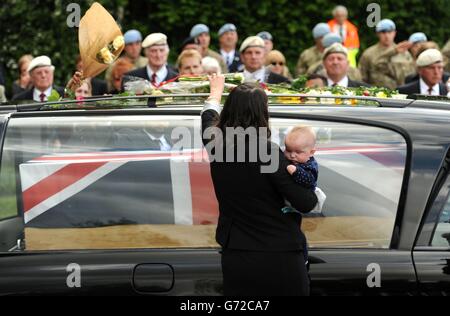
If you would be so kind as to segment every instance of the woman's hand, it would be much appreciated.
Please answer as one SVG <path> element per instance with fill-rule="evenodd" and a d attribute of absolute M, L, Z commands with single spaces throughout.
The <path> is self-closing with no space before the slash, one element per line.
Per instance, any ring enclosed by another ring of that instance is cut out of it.
<path fill-rule="evenodd" d="M 218 102 L 219 104 L 222 98 L 222 95 L 224 91 L 225 83 L 225 77 L 222 75 L 212 74 L 214 75 L 208 76 L 210 83 L 210 95 L 209 100 L 214 100 Z"/>
<path fill-rule="evenodd" d="M 82 85 L 83 77 L 83 73 L 81 72 L 75 72 L 75 73 L 67 85 L 67 89 L 68 89 L 74 92 L 78 88 Z"/>

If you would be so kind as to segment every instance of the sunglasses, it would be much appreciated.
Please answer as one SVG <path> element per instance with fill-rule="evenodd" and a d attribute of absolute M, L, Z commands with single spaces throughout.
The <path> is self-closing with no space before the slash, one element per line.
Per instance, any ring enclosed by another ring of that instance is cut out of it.
<path fill-rule="evenodd" d="M 283 66 L 284 66 L 284 62 L 272 62 L 272 64 L 271 62 L 272 66 L 278 66 L 276 65 Z"/>

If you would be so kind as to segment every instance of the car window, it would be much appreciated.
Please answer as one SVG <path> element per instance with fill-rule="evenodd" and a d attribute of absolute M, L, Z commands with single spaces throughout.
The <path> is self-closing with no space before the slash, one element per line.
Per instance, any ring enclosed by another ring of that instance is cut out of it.
<path fill-rule="evenodd" d="M 434 233 L 431 245 L 434 247 L 450 247 L 450 193 L 449 195 L 450 187 L 450 180 L 447 180 L 442 190 L 446 192 L 447 194 L 445 201 L 441 210 L 438 222 L 436 227 Z"/>
<path fill-rule="evenodd" d="M 218 248 L 215 237 L 218 215 L 218 208 L 206 155 L 202 147 L 199 117 L 180 116 L 117 116 L 88 116 L 84 117 L 53 117 L 50 121 L 39 118 L 16 118 L 11 120 L 7 131 L 1 164 L 0 187 L 5 188 L 3 209 L 10 214 L 21 214 L 25 225 L 26 250 L 115 249 L 159 248 Z M 388 248 L 392 236 L 404 173 L 407 151 L 404 139 L 393 131 L 368 126 L 327 122 L 274 119 L 272 123 L 273 140 L 282 145 L 287 131 L 296 125 L 310 125 L 316 130 L 318 137 L 319 186 L 328 196 L 322 213 L 305 215 L 303 226 L 311 247 L 349 247 Z M 183 146 L 177 147 L 183 137 Z M 175 127 L 178 134 L 172 134 Z"/>
<path fill-rule="evenodd" d="M 312 126 L 316 131 L 318 139 L 318 149 L 316 156 L 319 166 L 319 177 L 318 186 L 328 196 L 321 214 L 310 213 L 303 219 L 303 229 L 308 238 L 309 246 L 313 248 L 344 248 L 388 248 L 391 241 L 398 207 L 405 169 L 407 150 L 404 138 L 399 134 L 390 130 L 360 125 L 314 121 L 283 120 L 272 120 L 272 126 L 281 133 L 277 136 L 282 146 L 286 131 L 294 126 L 303 125 Z"/>

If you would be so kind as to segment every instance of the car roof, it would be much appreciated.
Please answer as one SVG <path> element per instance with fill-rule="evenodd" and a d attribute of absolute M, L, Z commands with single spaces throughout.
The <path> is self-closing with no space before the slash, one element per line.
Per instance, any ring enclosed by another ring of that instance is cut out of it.
<path fill-rule="evenodd" d="M 450 99 L 446 98 L 431 101 L 421 100 L 348 96 L 318 96 L 296 95 L 269 95 L 270 100 L 276 100 L 270 104 L 270 112 L 272 117 L 302 117 L 312 119 L 322 119 L 364 123 L 396 129 L 412 135 L 433 136 L 436 140 L 442 137 L 446 142 L 450 133 Z M 8 105 L 0 107 L 0 115 L 28 116 L 51 116 L 62 115 L 67 116 L 71 115 L 110 114 L 118 115 L 122 114 L 155 113 L 171 115 L 199 115 L 203 103 L 208 94 L 189 94 L 181 95 L 176 95 L 144 96 L 109 96 L 88 98 L 82 102 L 74 100 L 41 103 L 21 104 Z M 328 99 L 332 103 L 336 100 L 342 101 L 355 100 L 359 103 L 368 105 L 333 105 L 329 102 L 325 104 L 275 104 L 281 99 L 289 100 L 296 97 L 323 101 Z M 153 109 L 147 106 L 151 100 L 168 100 L 172 100 Z M 123 105 L 127 102 L 135 102 L 137 105 Z M 121 106 L 110 106 L 114 101 Z M 183 100 L 182 104 L 177 104 L 175 100 Z M 70 106 L 68 109 L 60 110 L 66 106 Z M 187 97 L 191 102 L 185 102 Z"/>

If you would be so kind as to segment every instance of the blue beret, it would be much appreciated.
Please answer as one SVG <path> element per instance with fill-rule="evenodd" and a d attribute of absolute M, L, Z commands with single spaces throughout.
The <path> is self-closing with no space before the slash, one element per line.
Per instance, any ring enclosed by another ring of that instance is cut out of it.
<path fill-rule="evenodd" d="M 142 34 L 137 30 L 128 30 L 124 35 L 124 36 L 125 45 L 132 44 L 130 43 L 142 42 Z"/>
<path fill-rule="evenodd" d="M 266 40 L 273 41 L 273 37 L 269 32 L 265 31 L 259 33 L 256 35 L 264 40 Z"/>
<path fill-rule="evenodd" d="M 325 23 L 320 23 L 316 25 L 313 30 L 313 35 L 314 39 L 317 39 L 323 37 L 329 33 L 331 32 L 329 25 Z"/>
<path fill-rule="evenodd" d="M 190 37 L 196 38 L 200 36 L 200 35 L 204 33 L 208 33 L 208 35 L 210 31 L 209 27 L 204 24 L 196 24 L 192 29 L 190 33 Z"/>
<path fill-rule="evenodd" d="M 418 32 L 413 34 L 412 34 L 409 39 L 409 41 L 415 44 L 416 43 L 424 42 L 428 41 L 427 37 L 424 33 L 420 32 Z"/>
<path fill-rule="evenodd" d="M 394 22 L 392 20 L 388 19 L 384 19 L 379 22 L 376 27 L 376 32 L 389 32 L 394 31 L 396 30 L 396 26 Z"/>
<path fill-rule="evenodd" d="M 343 43 L 343 39 L 337 34 L 333 33 L 327 33 L 322 40 L 322 46 L 323 44 L 324 48 L 327 48 L 336 43 L 342 44 Z"/>
<path fill-rule="evenodd" d="M 218 33 L 219 37 L 228 32 L 236 32 L 237 30 L 236 26 L 233 24 L 230 23 L 223 25 L 220 29 Z"/>

